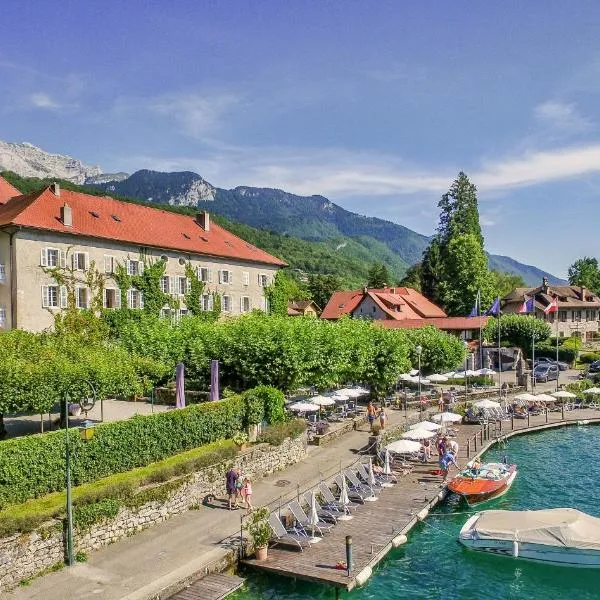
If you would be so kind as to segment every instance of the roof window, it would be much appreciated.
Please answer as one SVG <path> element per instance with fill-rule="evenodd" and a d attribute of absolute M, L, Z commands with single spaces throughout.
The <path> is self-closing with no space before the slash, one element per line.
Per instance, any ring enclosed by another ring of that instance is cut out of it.
<path fill-rule="evenodd" d="M 111 214 L 112 219 L 117 222 L 121 222 L 121 220 L 119 216 L 113 214 L 112 216 Z"/>
<path fill-rule="evenodd" d="M 201 240 L 207 243 L 208 243 L 209 240 L 205 237 L 203 236 L 199 236 Z"/>
<path fill-rule="evenodd" d="M 227 240 L 225 240 L 225 244 L 228 245 L 228 246 L 233 248 L 233 246 L 231 242 Z"/>
<path fill-rule="evenodd" d="M 95 218 L 99 218 L 100 216 L 97 212 L 93 211 L 90 211 L 91 216 L 93 216 Z"/>
<path fill-rule="evenodd" d="M 191 239 L 189 235 L 185 233 L 182 233 L 183 237 L 189 240 L 190 239 Z"/>

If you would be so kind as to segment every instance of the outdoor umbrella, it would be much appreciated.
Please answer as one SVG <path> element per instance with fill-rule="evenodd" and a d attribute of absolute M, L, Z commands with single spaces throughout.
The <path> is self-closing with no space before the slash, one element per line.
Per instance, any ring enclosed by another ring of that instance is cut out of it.
<path fill-rule="evenodd" d="M 425 429 L 418 428 L 420 429 L 411 429 L 404 433 L 400 436 L 405 439 L 418 440 L 430 439 L 436 435 L 436 432 Z"/>
<path fill-rule="evenodd" d="M 289 406 L 288 409 L 294 412 L 314 412 L 320 409 L 316 404 L 305 402 L 298 402 Z"/>
<path fill-rule="evenodd" d="M 465 373 L 467 377 L 475 377 L 479 375 L 479 372 L 474 370 L 467 370 Z"/>
<path fill-rule="evenodd" d="M 392 471 L 390 463 L 390 452 L 386 447 L 384 459 L 383 473 L 388 479 L 392 475 Z M 394 485 L 389 481 L 385 481 L 387 482 L 381 483 L 382 487 L 391 487 Z"/>
<path fill-rule="evenodd" d="M 343 388 L 336 391 L 335 395 L 343 396 L 347 396 L 351 398 L 356 398 L 364 394 L 360 391 L 356 389 L 350 388 Z"/>
<path fill-rule="evenodd" d="M 309 523 L 312 529 L 311 533 L 312 537 L 310 541 L 313 543 L 321 538 L 315 538 L 315 526 L 319 523 L 319 518 L 316 505 L 316 497 L 314 489 L 311 494 L 311 503 L 309 515 Z"/>
<path fill-rule="evenodd" d="M 332 399 L 337 403 L 342 403 L 346 402 L 351 398 L 347 395 L 336 392 L 329 395 L 328 394 L 328 398 Z"/>
<path fill-rule="evenodd" d="M 450 372 L 445 373 L 442 375 L 448 379 L 452 379 L 456 374 L 455 370 Z"/>
<path fill-rule="evenodd" d="M 346 480 L 345 476 L 341 472 L 340 474 L 342 485 L 340 492 L 339 503 L 345 508 L 345 513 L 336 518 L 339 521 L 347 521 L 353 518 L 349 513 L 349 512 L 346 508 L 350 503 L 348 495 Z"/>
<path fill-rule="evenodd" d="M 584 394 L 600 394 L 600 388 L 596 387 L 593 387 L 583 391 Z"/>
<path fill-rule="evenodd" d="M 487 368 L 483 368 L 476 371 L 477 375 L 486 376 L 492 376 L 498 374 L 492 369 Z"/>
<path fill-rule="evenodd" d="M 433 423 L 429 421 L 421 421 L 410 426 L 409 430 L 416 429 L 424 429 L 430 431 L 437 431 L 442 428 L 441 427 L 441 426 L 435 423 Z"/>
<path fill-rule="evenodd" d="M 548 394 L 541 393 L 543 394 L 534 395 L 534 400 L 540 402 L 555 402 L 556 398 Z"/>
<path fill-rule="evenodd" d="M 332 397 L 328 397 L 319 395 L 309 398 L 310 402 L 318 406 L 330 406 L 335 404 L 336 400 Z"/>
<path fill-rule="evenodd" d="M 441 423 L 451 423 L 458 422 L 462 421 L 462 415 L 456 413 L 448 412 L 444 412 L 442 413 L 438 413 L 432 416 L 431 419 L 437 422 L 438 421 Z"/>
<path fill-rule="evenodd" d="M 177 364 L 176 371 L 176 408 L 185 408 L 185 397 L 184 368 L 184 364 L 180 362 Z"/>
<path fill-rule="evenodd" d="M 369 467 L 368 472 L 369 476 L 368 478 L 368 482 L 370 486 L 375 486 L 376 484 L 376 480 L 374 472 L 373 467 L 372 457 L 369 457 Z"/>
<path fill-rule="evenodd" d="M 486 399 L 485 399 L 478 402 L 474 403 L 474 406 L 485 409 L 488 408 L 498 408 L 500 407 L 500 403 Z"/>
<path fill-rule="evenodd" d="M 393 452 L 399 454 L 409 454 L 420 451 L 421 446 L 420 442 L 407 439 L 401 439 L 391 443 L 386 446 L 386 451 Z"/>
<path fill-rule="evenodd" d="M 576 394 L 567 391 L 561 390 L 562 391 L 555 392 L 551 394 L 552 396 L 556 398 L 568 399 L 577 398 Z"/>
<path fill-rule="evenodd" d="M 525 392 L 520 394 L 516 395 L 514 399 L 517 401 L 525 402 L 534 401 L 538 399 L 539 397 L 527 392 Z"/>
<path fill-rule="evenodd" d="M 418 369 L 414 369 L 409 372 L 409 375 L 413 376 L 417 376 L 419 374 L 419 370 Z"/>
<path fill-rule="evenodd" d="M 416 378 L 409 374 L 402 374 L 400 377 L 401 380 L 407 382 L 413 382 L 418 381 L 418 378 Z"/>
<path fill-rule="evenodd" d="M 446 382 L 448 381 L 448 377 L 444 375 L 440 374 L 433 374 L 429 376 L 428 375 L 428 380 L 433 383 L 441 383 Z"/>
<path fill-rule="evenodd" d="M 211 401 L 215 401 L 219 400 L 219 360 L 211 360 L 211 378 L 209 400 Z"/>

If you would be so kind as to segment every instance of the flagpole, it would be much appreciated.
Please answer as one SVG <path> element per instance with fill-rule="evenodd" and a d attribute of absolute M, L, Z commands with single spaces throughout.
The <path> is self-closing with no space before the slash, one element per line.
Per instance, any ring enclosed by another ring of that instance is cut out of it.
<path fill-rule="evenodd" d="M 484 368 L 483 361 L 482 338 L 482 334 L 481 311 L 481 296 L 479 288 L 478 290 L 476 299 L 477 309 L 477 315 L 479 319 L 479 360 L 480 358 L 479 367 L 480 369 Z"/>
<path fill-rule="evenodd" d="M 559 340 L 558 342 L 559 334 L 559 330 L 558 323 L 559 325 L 558 313 L 559 315 L 558 310 L 554 313 L 554 317 L 556 321 L 556 365 L 558 369 L 559 357 Z M 559 388 L 560 368 L 558 371 L 558 376 L 556 382 L 556 392 L 557 390 L 558 392 Z"/>
<path fill-rule="evenodd" d="M 497 307 L 498 329 L 498 370 L 499 376 L 498 380 L 499 388 L 499 398 L 501 404 L 502 402 L 502 384 L 501 380 L 502 374 L 501 351 L 500 349 L 501 339 L 501 329 L 500 316 L 501 316 L 499 296 L 497 298 Z"/>

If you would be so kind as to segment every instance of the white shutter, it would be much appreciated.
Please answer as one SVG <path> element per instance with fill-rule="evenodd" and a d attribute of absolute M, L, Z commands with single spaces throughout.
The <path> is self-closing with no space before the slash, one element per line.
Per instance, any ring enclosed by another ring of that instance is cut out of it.
<path fill-rule="evenodd" d="M 84 255 L 85 259 L 84 263 L 85 265 L 85 270 L 88 271 L 89 269 L 89 253 L 86 252 Z"/>
<path fill-rule="evenodd" d="M 248 272 L 244 272 L 243 275 L 243 283 L 246 287 L 247 286 L 249 285 L 250 275 Z"/>
<path fill-rule="evenodd" d="M 46 267 L 48 264 L 48 252 L 47 248 L 42 248 L 41 251 L 41 257 L 40 262 L 41 266 Z"/>
<path fill-rule="evenodd" d="M 103 289 L 103 308 L 107 308 L 107 299 L 108 291 L 105 287 L 105 289 Z"/>
<path fill-rule="evenodd" d="M 115 307 L 116 309 L 120 309 L 121 307 L 121 289 L 119 288 L 118 287 L 115 291 Z"/>
<path fill-rule="evenodd" d="M 127 291 L 127 308 L 131 309 L 132 307 L 133 302 L 132 301 L 132 291 L 133 290 L 129 289 Z"/>
<path fill-rule="evenodd" d="M 112 273 L 112 256 L 108 255 L 104 255 L 104 272 L 107 273 Z"/>
<path fill-rule="evenodd" d="M 59 291 L 60 298 L 59 303 L 61 308 L 67 308 L 68 300 L 67 287 L 65 286 L 60 286 Z"/>
<path fill-rule="evenodd" d="M 62 268 L 66 268 L 66 253 L 64 250 L 60 250 L 58 251 L 59 257 L 59 266 Z"/>
<path fill-rule="evenodd" d="M 218 272 L 218 280 L 219 284 L 222 284 L 223 282 L 223 272 L 224 271 L 220 270 Z"/>
<path fill-rule="evenodd" d="M 165 276 L 167 279 L 167 293 L 172 294 L 176 293 L 175 292 L 174 285 L 175 287 L 175 278 L 170 276 Z"/>
<path fill-rule="evenodd" d="M 233 278 L 233 273 L 232 271 L 228 271 L 228 283 L 231 284 L 232 284 Z"/>
<path fill-rule="evenodd" d="M 208 282 L 212 282 L 212 270 L 211 268 L 207 268 L 208 278 Z"/>
<path fill-rule="evenodd" d="M 139 294 L 139 298 L 140 302 L 139 301 L 140 307 L 140 309 L 143 309 L 144 307 L 144 303 L 143 294 L 140 290 Z"/>
<path fill-rule="evenodd" d="M 142 261 L 138 261 L 139 263 L 138 267 L 138 271 L 139 275 L 141 275 L 143 274 L 144 266 L 144 262 Z"/>
<path fill-rule="evenodd" d="M 75 270 L 77 269 L 77 252 L 73 252 L 71 256 L 72 269 Z"/>
<path fill-rule="evenodd" d="M 244 296 L 240 297 L 240 313 L 243 313 L 244 311 Z"/>
<path fill-rule="evenodd" d="M 48 286 L 43 286 L 41 287 L 42 293 L 42 307 L 47 309 L 48 305 Z"/>
<path fill-rule="evenodd" d="M 258 281 L 258 285 L 261 286 L 262 282 L 262 277 L 260 273 L 259 273 L 257 277 Z"/>
<path fill-rule="evenodd" d="M 186 291 L 185 293 L 189 294 L 191 291 L 191 281 L 190 279 L 186 277 Z"/>
<path fill-rule="evenodd" d="M 196 268 L 196 275 L 197 279 L 201 281 L 202 279 L 201 267 L 199 266 L 197 267 Z"/>

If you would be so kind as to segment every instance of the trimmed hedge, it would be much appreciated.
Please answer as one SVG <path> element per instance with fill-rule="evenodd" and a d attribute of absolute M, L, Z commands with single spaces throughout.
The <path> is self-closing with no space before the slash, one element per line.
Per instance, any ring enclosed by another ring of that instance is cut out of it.
<path fill-rule="evenodd" d="M 193 406 L 183 409 L 152 415 L 134 417 L 125 421 L 98 425 L 93 438 L 86 442 L 81 439 L 77 430 L 70 430 L 73 484 L 78 485 L 149 464 L 216 440 L 230 438 L 245 427 L 246 406 L 241 397 L 235 396 L 223 401 Z M 9 440 L 0 443 L 0 508 L 64 489 L 65 479 L 65 432 L 61 431 Z"/>
<path fill-rule="evenodd" d="M 588 353 L 584 353 L 580 355 L 579 360 L 581 363 L 586 364 L 590 364 L 596 361 L 600 360 L 600 353 L 590 352 Z"/>
<path fill-rule="evenodd" d="M 548 344 L 536 345 L 535 351 L 536 353 L 536 357 L 546 357 L 552 359 L 556 359 L 556 346 Z M 569 347 L 559 346 L 559 360 L 571 364 L 574 362 L 577 357 L 578 351 Z"/>

